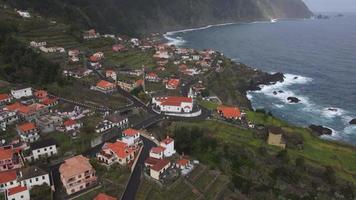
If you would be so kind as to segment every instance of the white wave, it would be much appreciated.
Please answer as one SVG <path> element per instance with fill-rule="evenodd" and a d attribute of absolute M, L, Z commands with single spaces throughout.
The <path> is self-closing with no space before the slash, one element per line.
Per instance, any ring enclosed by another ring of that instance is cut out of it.
<path fill-rule="evenodd" d="M 168 40 L 167 44 L 169 45 L 182 46 L 186 41 L 180 37 L 174 37 L 173 34 L 165 34 L 163 35 L 166 40 Z"/>
<path fill-rule="evenodd" d="M 349 135 L 356 135 L 356 126 L 355 125 L 351 125 L 346 127 L 345 127 L 344 131 L 343 129 L 344 134 Z"/>
<path fill-rule="evenodd" d="M 275 107 L 279 108 L 283 108 L 285 106 L 281 104 L 273 104 Z"/>
<path fill-rule="evenodd" d="M 238 23 L 224 23 L 220 24 L 210 25 L 207 26 L 195 28 L 181 30 L 175 31 L 171 31 L 164 34 L 163 33 L 164 38 L 168 40 L 167 44 L 170 45 L 180 46 L 184 44 L 186 41 L 180 37 L 173 37 L 178 33 L 184 33 L 193 31 L 202 30 L 208 29 L 213 27 L 217 27 L 231 25 L 236 24 Z"/>
<path fill-rule="evenodd" d="M 296 84 L 307 84 L 307 83 L 312 81 L 312 79 L 307 77 L 300 76 L 291 74 L 284 74 L 285 77 L 283 82 L 278 82 L 274 84 L 270 85 L 261 85 L 261 90 L 259 91 L 255 91 L 255 93 L 262 93 L 267 96 L 273 97 L 279 99 L 283 102 L 286 103 L 291 103 L 286 99 L 289 97 L 296 97 L 302 101 L 300 103 L 308 104 L 309 102 L 308 98 L 306 97 L 301 96 L 297 95 L 292 91 L 288 89 L 288 85 L 289 86 Z"/>

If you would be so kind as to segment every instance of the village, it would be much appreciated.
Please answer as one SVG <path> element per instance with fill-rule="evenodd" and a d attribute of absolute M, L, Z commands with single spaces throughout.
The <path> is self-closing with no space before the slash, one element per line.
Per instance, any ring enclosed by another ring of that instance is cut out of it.
<path fill-rule="evenodd" d="M 139 188 L 141 177 L 153 184 L 163 186 L 173 184 L 180 177 L 189 177 L 192 171 L 203 168 L 204 164 L 192 156 L 176 150 L 175 138 L 168 132 L 163 133 L 164 137 L 157 137 L 149 128 L 162 121 L 177 120 L 204 120 L 217 121 L 246 129 L 259 130 L 259 126 L 248 120 L 246 112 L 248 109 L 239 105 L 225 105 L 220 98 L 210 91 L 204 77 L 210 73 L 223 71 L 226 64 L 226 58 L 220 53 L 213 50 L 197 50 L 167 45 L 160 38 L 160 34 L 152 34 L 148 37 L 138 39 L 120 35 L 102 34 L 93 29 L 82 31 L 82 44 L 71 41 L 62 41 L 59 37 L 61 33 L 56 31 L 60 25 L 49 21 L 52 36 L 36 37 L 36 30 L 21 36 L 29 48 L 61 63 L 61 75 L 71 84 L 60 87 L 55 84 L 42 88 L 31 85 L 14 84 L 1 81 L 0 100 L 0 191 L 7 200 L 29 200 L 35 190 L 44 191 L 58 199 L 129 199 L 136 194 L 126 188 Z M 283 149 L 287 148 L 282 129 L 278 127 L 269 127 L 265 142 Z M 34 14 L 24 11 L 16 11 L 20 20 L 32 20 Z"/>

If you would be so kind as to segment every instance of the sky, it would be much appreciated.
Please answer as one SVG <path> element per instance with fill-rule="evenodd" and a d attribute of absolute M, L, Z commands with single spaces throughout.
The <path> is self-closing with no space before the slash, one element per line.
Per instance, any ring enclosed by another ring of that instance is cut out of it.
<path fill-rule="evenodd" d="M 356 0 L 304 0 L 304 1 L 312 11 L 317 12 L 356 12 Z"/>

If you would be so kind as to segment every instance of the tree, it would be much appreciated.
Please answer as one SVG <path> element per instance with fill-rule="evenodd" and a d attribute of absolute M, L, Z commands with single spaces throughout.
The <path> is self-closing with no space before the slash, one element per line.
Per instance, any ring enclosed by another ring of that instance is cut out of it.
<path fill-rule="evenodd" d="M 330 166 L 327 166 L 325 169 L 324 173 L 324 177 L 330 184 L 334 184 L 336 182 L 336 178 L 334 169 Z"/>
<path fill-rule="evenodd" d="M 305 159 L 302 157 L 298 157 L 296 160 L 296 167 L 300 169 L 305 170 Z"/>
<path fill-rule="evenodd" d="M 52 199 L 51 188 L 47 184 L 43 184 L 39 186 L 34 186 L 31 190 L 31 200 L 50 200 Z"/>
<path fill-rule="evenodd" d="M 277 154 L 277 158 L 283 162 L 283 163 L 288 164 L 290 160 L 287 150 L 282 150 Z"/>

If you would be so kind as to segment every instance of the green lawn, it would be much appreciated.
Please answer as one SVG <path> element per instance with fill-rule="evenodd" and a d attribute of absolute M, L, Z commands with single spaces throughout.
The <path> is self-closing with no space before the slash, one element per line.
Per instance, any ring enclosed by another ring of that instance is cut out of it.
<path fill-rule="evenodd" d="M 216 110 L 216 109 L 219 105 L 218 103 L 210 101 L 208 101 L 202 100 L 198 102 L 198 104 L 207 109 L 212 110 Z"/>
<path fill-rule="evenodd" d="M 308 129 L 287 126 L 286 123 L 272 117 L 257 113 L 248 113 L 249 119 L 257 123 L 272 125 L 286 125 L 282 128 L 287 132 L 299 133 L 304 139 L 304 150 L 287 149 L 293 160 L 299 157 L 304 157 L 311 164 L 317 166 L 332 166 L 336 171 L 339 176 L 345 179 L 356 183 L 356 149 L 347 145 L 314 137 Z M 259 147 L 265 147 L 272 152 L 278 152 L 280 149 L 268 145 L 262 140 L 255 137 L 253 131 L 239 128 L 229 124 L 216 121 L 202 121 L 198 122 L 175 122 L 173 126 L 196 126 L 210 130 L 217 137 L 220 142 L 225 143 L 240 144 L 238 145 L 249 147 L 257 151 Z"/>

